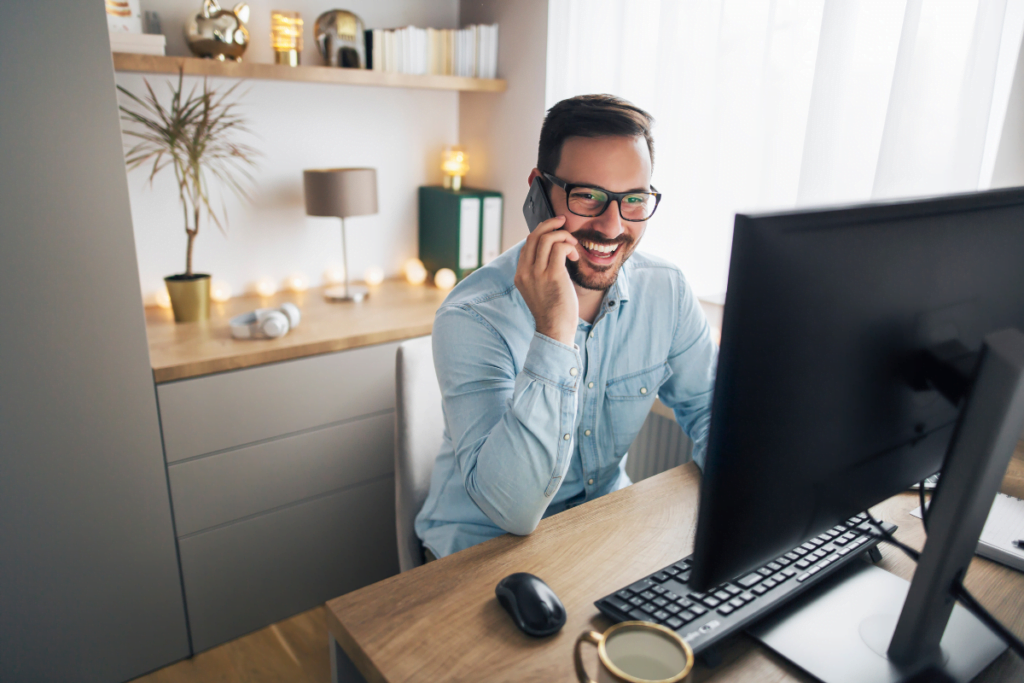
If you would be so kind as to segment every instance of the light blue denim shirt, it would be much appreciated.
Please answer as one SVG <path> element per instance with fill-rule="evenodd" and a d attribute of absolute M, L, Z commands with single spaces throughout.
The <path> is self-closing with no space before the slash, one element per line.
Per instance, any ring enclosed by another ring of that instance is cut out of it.
<path fill-rule="evenodd" d="M 414 524 L 419 538 L 439 558 L 504 533 L 527 534 L 545 517 L 631 484 L 624 470 L 626 452 L 642 426 L 657 396 L 674 411 L 678 422 L 695 443 L 694 458 L 703 467 L 718 350 L 700 305 L 677 266 L 636 251 L 620 270 L 616 283 L 608 290 L 593 325 L 580 320 L 573 348 L 536 332 L 532 314 L 513 282 L 522 242 L 459 283 L 437 312 L 433 329 L 433 355 L 442 395 L 445 426 L 442 446 L 434 466 L 429 495 Z"/>

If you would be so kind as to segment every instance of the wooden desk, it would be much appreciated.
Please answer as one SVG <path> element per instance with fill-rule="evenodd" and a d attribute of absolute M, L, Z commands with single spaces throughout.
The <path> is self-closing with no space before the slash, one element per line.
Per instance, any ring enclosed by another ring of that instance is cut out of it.
<path fill-rule="evenodd" d="M 368 681 L 576 681 L 571 659 L 576 635 L 587 629 L 605 630 L 611 623 L 598 613 L 592 602 L 692 552 L 700 471 L 690 463 L 542 521 L 536 532 L 528 537 L 503 536 L 327 602 L 328 624 L 337 647 L 339 676 L 360 674 Z M 564 601 L 568 614 L 566 626 L 555 636 L 537 641 L 520 633 L 496 601 L 493 589 L 501 578 L 519 570 L 541 576 Z M 743 634 L 727 641 L 722 649 L 723 663 L 712 671 L 698 664 L 689 681 L 810 681 L 814 679 Z M 1016 633 L 1024 633 L 1024 574 L 975 556 L 965 583 L 985 606 Z M 923 538 L 920 521 L 908 514 L 918 504 L 916 494 L 903 493 L 874 508 L 876 514 L 899 525 L 898 538 L 918 548 Z M 1008 651 L 975 680 L 986 681 L 1024 681 L 1024 663 Z M 884 543 L 882 567 L 908 580 L 913 574 L 913 562 Z M 1024 449 L 1019 445 L 1002 490 L 1019 496 L 1024 473 Z M 590 672 L 597 671 L 591 649 Z"/>

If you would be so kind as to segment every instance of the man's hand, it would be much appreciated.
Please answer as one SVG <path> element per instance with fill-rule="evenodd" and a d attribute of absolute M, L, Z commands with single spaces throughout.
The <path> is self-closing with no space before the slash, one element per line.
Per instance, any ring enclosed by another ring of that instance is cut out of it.
<path fill-rule="evenodd" d="M 561 229 L 565 223 L 565 216 L 558 216 L 541 223 L 527 238 L 520 255 L 514 282 L 534 317 L 537 331 L 569 346 L 573 346 L 579 315 L 579 304 L 574 286 L 565 266 L 566 258 L 576 262 L 579 258 L 576 237 Z"/>

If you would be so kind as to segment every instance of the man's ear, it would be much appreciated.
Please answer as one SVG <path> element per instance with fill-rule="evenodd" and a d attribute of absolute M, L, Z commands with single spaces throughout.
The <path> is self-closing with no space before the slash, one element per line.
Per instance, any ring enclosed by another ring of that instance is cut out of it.
<path fill-rule="evenodd" d="M 537 168 L 533 168 L 531 172 L 528 179 L 528 185 L 532 186 L 534 179 L 541 176 L 541 172 Z"/>

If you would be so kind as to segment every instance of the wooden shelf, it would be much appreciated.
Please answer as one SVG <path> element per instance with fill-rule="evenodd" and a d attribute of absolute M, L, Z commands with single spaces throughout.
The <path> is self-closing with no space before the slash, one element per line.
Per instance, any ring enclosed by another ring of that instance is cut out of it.
<path fill-rule="evenodd" d="M 241 62 L 222 62 L 211 59 L 150 55 L 114 52 L 113 56 L 115 71 L 126 72 L 177 74 L 181 67 L 186 75 L 197 75 L 247 79 L 274 80 L 336 84 L 485 92 L 503 92 L 507 87 L 504 79 L 486 79 L 431 75 L 413 75 L 321 66 L 304 66 L 292 67 L 284 65 Z"/>

